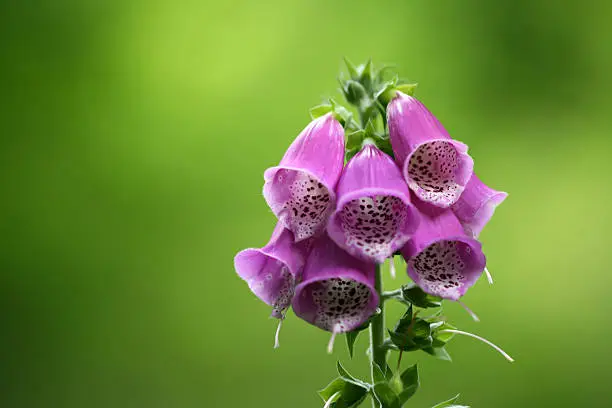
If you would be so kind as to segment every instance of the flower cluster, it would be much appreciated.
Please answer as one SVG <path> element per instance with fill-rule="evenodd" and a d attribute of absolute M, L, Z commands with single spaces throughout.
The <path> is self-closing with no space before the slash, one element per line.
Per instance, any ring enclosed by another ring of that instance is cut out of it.
<path fill-rule="evenodd" d="M 415 87 L 398 86 L 396 80 L 387 83 L 371 73 L 366 65 L 351 73 L 351 80 L 341 81 L 346 100 L 357 107 L 362 124 L 357 126 L 348 111 L 334 103 L 316 113 L 317 117 L 310 122 L 291 144 L 277 166 L 267 169 L 264 174 L 263 197 L 278 220 L 267 246 L 242 250 L 235 258 L 235 270 L 248 284 L 253 293 L 272 308 L 271 316 L 283 320 L 290 306 L 298 317 L 334 335 L 363 329 L 380 310 L 384 301 L 380 286 L 379 266 L 389 259 L 394 274 L 393 256 L 402 256 L 406 262 L 408 276 L 428 299 L 458 301 L 486 270 L 486 261 L 478 236 L 507 194 L 488 187 L 474 174 L 474 163 L 465 144 L 453 139 L 423 103 L 409 94 Z M 395 349 L 408 350 L 406 343 L 392 337 L 404 336 L 413 329 L 417 313 L 413 313 L 411 299 L 409 315 L 403 319 L 389 341 Z M 443 322 L 433 323 L 418 319 L 417 323 L 425 322 L 430 333 L 428 343 L 419 348 L 432 351 L 431 328 L 439 328 Z M 464 334 L 447 325 L 445 332 Z M 404 340 L 418 343 L 413 336 Z"/>
<path fill-rule="evenodd" d="M 485 269 L 486 261 L 477 237 L 507 194 L 487 187 L 473 172 L 473 160 L 468 154 L 466 145 L 451 138 L 439 122 L 418 99 L 398 91 L 386 108 L 389 136 L 395 160 L 377 147 L 374 140 L 366 138 L 360 150 L 344 166 L 345 146 L 344 128 L 331 112 L 312 121 L 293 142 L 278 165 L 265 171 L 264 198 L 278 219 L 278 224 L 268 244 L 260 249 L 246 249 L 235 257 L 237 273 L 246 280 L 254 293 L 273 308 L 272 316 L 282 318 L 290 304 L 299 317 L 325 330 L 338 333 L 350 331 L 362 325 L 376 309 L 379 301 L 374 285 L 374 268 L 400 251 L 406 261 L 408 276 L 428 294 L 457 301 L 476 281 Z"/>

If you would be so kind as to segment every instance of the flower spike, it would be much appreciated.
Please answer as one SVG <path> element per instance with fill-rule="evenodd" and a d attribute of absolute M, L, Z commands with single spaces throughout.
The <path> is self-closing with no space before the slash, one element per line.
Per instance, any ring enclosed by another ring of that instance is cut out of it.
<path fill-rule="evenodd" d="M 497 206 L 501 204 L 506 198 L 508 194 L 504 192 L 495 190 L 489 187 L 485 184 L 474 174 L 473 174 L 459 199 L 451 208 L 466 230 L 467 234 L 471 234 L 475 237 L 478 237 L 482 230 L 492 217 Z"/>
<path fill-rule="evenodd" d="M 447 208 L 456 202 L 463 191 L 471 176 L 473 169 L 473 160 L 467 153 L 468 148 L 465 144 L 451 139 L 447 132 L 440 123 L 418 99 L 396 91 L 396 96 L 388 105 L 387 116 L 390 138 L 396 161 L 400 167 L 409 186 L 415 193 L 419 199 L 443 208 Z"/>
<path fill-rule="evenodd" d="M 426 292 L 432 295 L 456 301 L 475 283 L 485 268 L 486 260 L 481 248 L 481 244 L 470 236 L 466 235 L 461 225 L 450 209 L 441 209 L 425 203 L 415 202 L 416 206 L 421 212 L 421 222 L 413 237 L 401 251 L 407 262 L 408 274 L 412 280 Z"/>
<path fill-rule="evenodd" d="M 341 124 L 329 113 L 314 120 L 301 132 L 288 149 L 278 166 L 267 169 L 264 174 L 265 181 L 263 195 L 270 208 L 285 227 L 293 232 L 296 241 L 301 241 L 317 234 L 325 228 L 329 217 L 335 206 L 335 196 L 334 189 L 342 171 L 344 159 L 344 131 Z"/>
<path fill-rule="evenodd" d="M 326 236 L 322 236 L 314 245 L 312 250 L 306 261 L 303 274 L 303 280 L 296 288 L 292 306 L 296 315 L 306 321 L 326 331 L 342 333 L 354 330 L 366 321 L 375 311 L 379 302 L 379 298 L 374 286 L 375 276 L 375 264 L 358 260 L 352 257 L 340 248 Z"/>
<path fill-rule="evenodd" d="M 366 141 L 361 149 L 347 164 L 338 183 L 338 204 L 328 223 L 328 233 L 333 241 L 352 255 L 371 262 L 382 263 L 405 244 L 418 225 L 419 219 L 418 212 L 411 203 L 408 188 L 392 158 L 377 148 L 373 142 Z"/>

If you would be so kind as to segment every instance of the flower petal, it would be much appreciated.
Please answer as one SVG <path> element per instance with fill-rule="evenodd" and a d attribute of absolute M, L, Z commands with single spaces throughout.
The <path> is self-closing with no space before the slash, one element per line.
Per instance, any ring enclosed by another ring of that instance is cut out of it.
<path fill-rule="evenodd" d="M 267 304 L 273 307 L 272 316 L 278 318 L 282 318 L 286 309 L 290 306 L 293 296 L 295 286 L 300 277 L 304 263 L 305 249 L 304 244 L 294 242 L 293 234 L 279 222 L 276 227 L 268 244 L 262 248 L 248 248 L 238 253 L 234 260 L 235 268 L 239 276 L 246 281 L 253 293 Z"/>
<path fill-rule="evenodd" d="M 458 300 L 476 281 L 482 273 L 486 265 L 486 259 L 483 253 L 479 242 L 466 234 L 458 220 L 450 209 L 442 209 L 423 203 L 415 205 L 421 210 L 421 222 L 411 241 L 402 249 L 402 253 L 407 261 L 407 271 L 411 279 L 427 293 L 447 299 Z"/>
<path fill-rule="evenodd" d="M 264 197 L 269 206 L 280 221 L 293 232 L 297 242 L 316 235 L 324 228 L 335 205 L 335 196 L 334 189 L 342 171 L 344 156 L 344 132 L 342 126 L 330 113 L 311 122 L 300 134 L 291 145 L 278 166 L 267 169 L 264 174 L 265 184 L 263 190 Z"/>
<path fill-rule="evenodd" d="M 396 161 L 401 168 L 404 176 L 409 186 L 415 193 L 419 199 L 443 208 L 447 208 L 458 200 L 473 171 L 473 159 L 467 153 L 468 148 L 465 144 L 451 139 L 447 132 L 441 124 L 421 102 L 410 96 L 397 91 L 397 95 L 388 106 L 388 119 L 390 138 Z"/>
<path fill-rule="evenodd" d="M 467 233 L 472 235 L 477 238 L 482 230 L 492 217 L 496 209 L 506 198 L 508 194 L 504 192 L 495 190 L 489 187 L 485 184 L 474 174 L 473 174 L 464 191 L 459 199 L 451 208 L 464 227 Z"/>
<path fill-rule="evenodd" d="M 315 244 L 308 258 L 304 269 L 303 280 L 296 288 L 295 295 L 292 306 L 297 316 L 312 324 L 324 330 L 341 333 L 350 331 L 355 329 L 365 322 L 374 312 L 378 306 L 379 298 L 374 287 L 375 273 L 375 267 L 373 263 L 364 262 L 352 257 L 341 249 L 326 236 L 322 236 Z"/>
<path fill-rule="evenodd" d="M 405 244 L 418 225 L 419 216 L 410 201 L 408 188 L 399 170 L 391 158 L 372 144 L 367 144 L 347 164 L 338 183 L 338 205 L 328 224 L 328 233 L 334 242 L 351 254 L 365 260 L 382 263 Z"/>

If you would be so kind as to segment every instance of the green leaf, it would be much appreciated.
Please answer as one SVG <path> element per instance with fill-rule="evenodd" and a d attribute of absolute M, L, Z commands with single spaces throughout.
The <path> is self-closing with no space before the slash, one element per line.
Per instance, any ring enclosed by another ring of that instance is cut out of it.
<path fill-rule="evenodd" d="M 378 364 L 374 362 L 373 365 L 373 378 L 375 383 L 379 382 L 383 382 L 387 381 L 386 375 L 385 374 Z"/>
<path fill-rule="evenodd" d="M 326 387 L 318 392 L 322 399 L 326 402 L 331 398 L 334 398 L 331 407 L 338 408 L 344 408 L 355 407 L 359 405 L 367 395 L 370 387 L 366 388 L 346 381 L 342 378 L 336 378 Z"/>
<path fill-rule="evenodd" d="M 337 408 L 345 408 L 356 407 L 360 405 L 368 394 L 369 390 L 362 387 L 357 386 L 353 384 L 347 383 L 344 388 L 339 399 L 335 403 L 332 407 Z"/>
<path fill-rule="evenodd" d="M 408 334 L 402 334 L 389 330 L 390 339 L 394 346 L 399 350 L 408 352 L 418 350 L 420 347 L 412 340 Z"/>
<path fill-rule="evenodd" d="M 380 404 L 382 408 L 401 408 L 400 400 L 398 396 L 389 385 L 385 382 L 379 382 L 374 385 L 373 390 L 374 395 Z"/>
<path fill-rule="evenodd" d="M 338 360 L 337 365 L 337 369 L 338 373 L 342 379 L 350 383 L 369 389 L 370 385 L 370 384 L 367 383 L 354 377 L 350 374 L 348 372 L 342 365 Z"/>
<path fill-rule="evenodd" d="M 346 333 L 346 339 L 348 351 L 351 358 L 353 357 L 354 345 L 355 342 L 360 332 L 361 331 L 352 331 Z"/>
<path fill-rule="evenodd" d="M 431 408 L 470 408 L 469 406 L 457 405 L 455 403 L 459 398 L 459 394 L 454 397 L 448 400 L 438 404 Z"/>
<path fill-rule="evenodd" d="M 407 368 L 401 375 L 401 377 L 403 388 L 399 395 L 400 402 L 403 404 L 410 398 L 414 395 L 420 385 L 419 380 L 418 368 L 416 364 L 412 366 Z"/>
<path fill-rule="evenodd" d="M 341 378 L 336 378 L 331 382 L 324 388 L 318 391 L 318 393 L 325 402 L 334 394 L 342 391 L 346 382 Z"/>
<path fill-rule="evenodd" d="M 444 347 L 429 347 L 427 348 L 423 348 L 423 351 L 439 359 L 447 361 L 452 361 L 452 359 L 450 355 Z"/>
<path fill-rule="evenodd" d="M 346 146 L 347 149 L 361 148 L 365 135 L 365 131 L 363 130 L 358 130 L 356 131 L 351 133 L 347 135 L 347 139 Z"/>
<path fill-rule="evenodd" d="M 412 284 L 413 285 L 406 285 L 402 287 L 402 296 L 404 300 L 418 307 L 423 308 L 436 308 L 441 306 L 442 299 L 427 294 L 421 289 L 416 285 Z"/>

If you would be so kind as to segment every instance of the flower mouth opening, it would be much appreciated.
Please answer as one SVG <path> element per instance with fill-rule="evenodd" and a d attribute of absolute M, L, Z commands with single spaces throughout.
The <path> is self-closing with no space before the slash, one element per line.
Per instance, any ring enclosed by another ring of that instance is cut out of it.
<path fill-rule="evenodd" d="M 293 232 L 296 241 L 304 240 L 315 235 L 324 227 L 331 212 L 333 193 L 314 176 L 303 171 L 288 169 L 278 169 L 271 181 L 269 192 L 271 195 L 272 209 L 286 227 Z"/>
<path fill-rule="evenodd" d="M 393 254 L 395 250 L 403 245 L 409 237 L 403 233 L 404 225 L 409 216 L 409 211 L 406 205 L 400 198 L 390 195 L 376 195 L 355 199 L 344 205 L 338 216 L 338 221 L 344 234 L 346 246 L 351 253 L 373 259 L 380 263 Z"/>
<path fill-rule="evenodd" d="M 460 178 L 462 163 L 460 155 L 456 148 L 450 141 L 437 140 L 421 144 L 410 156 L 406 174 L 410 186 L 422 200 L 443 206 L 448 206 L 456 202 L 464 188 L 464 184 Z"/>
<path fill-rule="evenodd" d="M 311 290 L 312 300 L 316 310 L 316 314 L 314 320 L 314 324 L 320 328 L 329 331 L 334 331 L 340 333 L 350 331 L 359 326 L 368 317 L 369 304 L 371 300 L 371 289 L 366 285 L 353 279 L 341 278 L 330 278 L 313 283 Z"/>
<path fill-rule="evenodd" d="M 236 264 L 239 274 L 244 277 L 248 285 L 252 292 L 266 303 L 272 307 L 272 311 L 271 316 L 277 318 L 283 318 L 292 300 L 296 283 L 295 278 L 285 263 L 258 250 L 247 250 L 237 260 Z"/>
<path fill-rule="evenodd" d="M 463 295 L 468 277 L 477 266 L 477 262 L 474 258 L 474 252 L 470 245 L 464 242 L 453 240 L 442 240 L 430 245 L 409 261 L 408 266 L 418 279 L 417 283 L 424 291 L 433 295 L 453 300 L 457 300 Z"/>

